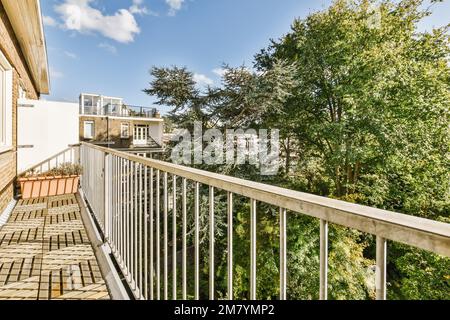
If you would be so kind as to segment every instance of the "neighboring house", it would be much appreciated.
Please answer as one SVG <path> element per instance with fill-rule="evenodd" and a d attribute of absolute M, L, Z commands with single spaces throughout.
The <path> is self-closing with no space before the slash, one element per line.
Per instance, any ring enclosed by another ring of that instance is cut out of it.
<path fill-rule="evenodd" d="M 80 141 L 88 141 L 97 144 L 106 145 L 112 148 L 123 150 L 130 152 L 143 154 L 161 150 L 163 142 L 163 120 L 160 116 L 159 112 L 154 108 L 137 107 L 124 104 L 122 98 L 110 97 L 99 95 L 82 93 L 80 96 L 80 126 L 79 130 L 80 134 Z"/>
<path fill-rule="evenodd" d="M 19 98 L 38 99 L 40 95 L 49 93 L 49 71 L 47 61 L 47 56 L 39 1 L 35 0 L 20 1 L 14 0 L 0 0 L 0 173 L 0 214 L 6 208 L 13 198 L 14 183 L 17 175 L 17 102 Z"/>

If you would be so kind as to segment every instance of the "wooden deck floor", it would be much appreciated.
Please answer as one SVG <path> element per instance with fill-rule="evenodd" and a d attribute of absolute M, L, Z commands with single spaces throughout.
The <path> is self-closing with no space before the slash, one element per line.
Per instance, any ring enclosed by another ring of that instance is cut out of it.
<path fill-rule="evenodd" d="M 79 205 L 74 195 L 25 200 L 20 200 L 17 204 L 7 223 L 0 230 L 0 299 L 55 300 L 65 299 L 78 300 L 109 299 L 108 291 L 99 269 L 92 247 L 88 238 L 81 218 Z"/>

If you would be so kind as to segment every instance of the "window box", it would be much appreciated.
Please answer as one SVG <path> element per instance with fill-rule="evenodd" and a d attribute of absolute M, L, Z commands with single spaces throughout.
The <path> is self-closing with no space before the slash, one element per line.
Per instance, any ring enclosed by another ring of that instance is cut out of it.
<path fill-rule="evenodd" d="M 69 176 L 40 177 L 20 178 L 18 180 L 20 186 L 22 197 L 22 199 L 26 199 L 59 195 L 69 194 L 73 194 L 77 192 L 79 183 L 80 175 L 73 175 Z"/>
<path fill-rule="evenodd" d="M 25 176 L 17 179 L 21 189 L 22 199 L 26 199 L 51 196 L 59 195 L 72 194 L 76 193 L 78 189 L 80 177 L 82 169 L 78 164 L 66 163 L 58 167 L 54 168 L 47 172 L 39 174 L 36 174 L 32 171 L 25 173 Z"/>

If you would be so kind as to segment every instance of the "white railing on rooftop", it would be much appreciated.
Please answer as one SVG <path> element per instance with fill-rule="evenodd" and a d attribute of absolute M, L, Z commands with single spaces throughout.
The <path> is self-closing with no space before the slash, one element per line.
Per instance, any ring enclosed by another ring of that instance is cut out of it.
<path fill-rule="evenodd" d="M 328 249 L 328 225 L 332 223 L 376 235 L 376 299 L 386 299 L 386 262 L 387 239 L 450 257 L 450 228 L 449 224 L 318 196 L 236 178 L 146 158 L 86 143 L 81 143 L 81 163 L 83 167 L 82 190 L 128 283 L 137 299 L 187 299 L 187 215 L 193 213 L 194 229 L 194 299 L 200 299 L 200 256 L 199 220 L 201 200 L 200 186 L 209 187 L 208 209 L 209 255 L 209 299 L 216 299 L 215 252 L 215 191 L 220 190 L 227 192 L 227 298 L 233 300 L 233 196 L 247 197 L 250 204 L 250 299 L 257 299 L 257 226 L 258 202 L 279 207 L 280 240 L 279 285 L 281 299 L 286 299 L 287 259 L 286 228 L 287 214 L 301 214 L 320 219 L 320 282 L 319 293 L 320 299 L 327 299 Z M 188 183 L 193 184 L 194 211 L 187 213 Z M 177 259 L 177 245 L 181 241 L 181 263 Z M 172 224 L 172 235 L 168 234 L 170 219 Z M 176 234 L 181 222 L 181 234 Z M 169 272 L 173 281 L 169 285 Z M 176 276 L 181 268 L 181 277 Z M 171 261 L 169 270 L 169 256 Z"/>

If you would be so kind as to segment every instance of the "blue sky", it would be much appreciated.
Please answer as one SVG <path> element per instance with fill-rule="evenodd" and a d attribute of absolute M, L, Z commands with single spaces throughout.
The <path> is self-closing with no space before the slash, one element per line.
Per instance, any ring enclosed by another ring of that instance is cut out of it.
<path fill-rule="evenodd" d="M 41 2 L 45 25 L 45 30 L 51 74 L 51 95 L 44 97 L 49 100 L 78 101 L 79 92 L 97 93 L 125 98 L 126 103 L 151 107 L 153 99 L 140 91 L 149 85 L 150 78 L 148 71 L 151 66 L 186 66 L 195 73 L 199 84 L 218 84 L 221 64 L 226 63 L 235 66 L 244 64 L 251 66 L 254 54 L 268 45 L 270 38 L 278 38 L 289 30 L 291 22 L 297 17 L 305 17 L 308 13 L 326 8 L 332 0 L 148 0 L 45 0 Z M 420 27 L 427 30 L 450 22 L 450 0 L 434 5 L 434 13 L 423 22 Z"/>

